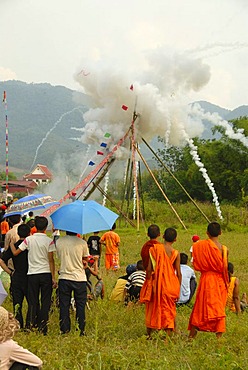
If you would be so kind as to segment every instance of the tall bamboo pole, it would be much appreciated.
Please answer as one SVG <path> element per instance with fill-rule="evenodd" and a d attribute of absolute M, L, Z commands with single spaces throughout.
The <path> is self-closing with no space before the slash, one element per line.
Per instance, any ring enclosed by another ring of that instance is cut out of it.
<path fill-rule="evenodd" d="M 137 146 L 136 145 L 136 150 L 138 153 L 143 162 L 153 179 L 155 183 L 159 189 L 169 205 L 179 221 L 184 228 L 186 230 L 188 230 L 175 209 L 169 199 L 166 195 L 155 177 L 147 163 Z"/>
<path fill-rule="evenodd" d="M 204 217 L 207 221 L 209 224 L 210 222 L 210 221 L 206 215 L 200 208 L 195 201 L 190 195 L 187 191 L 175 176 L 172 172 L 161 160 L 151 147 L 146 141 L 143 137 L 142 140 L 154 155 L 159 162 L 162 166 L 173 178 L 185 193 L 189 198 L 195 206 Z"/>

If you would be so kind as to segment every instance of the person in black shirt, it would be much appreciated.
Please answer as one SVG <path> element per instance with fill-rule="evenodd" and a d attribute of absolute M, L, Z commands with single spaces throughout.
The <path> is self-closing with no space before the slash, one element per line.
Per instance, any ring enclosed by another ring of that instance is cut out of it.
<path fill-rule="evenodd" d="M 22 312 L 22 308 L 24 297 L 25 297 L 27 301 L 27 289 L 28 285 L 27 281 L 28 263 L 28 252 L 27 250 L 17 256 L 13 256 L 11 249 L 12 248 L 8 248 L 2 255 L 0 261 L 0 265 L 4 271 L 6 271 L 11 277 L 12 294 L 13 302 L 13 306 L 15 318 L 20 322 L 20 327 L 23 328 L 24 326 L 24 322 Z M 26 224 L 22 224 L 18 226 L 17 232 L 20 238 L 14 245 L 17 250 L 18 247 L 26 237 L 30 235 L 30 227 Z M 14 270 L 9 269 L 7 265 L 9 259 L 13 259 Z"/>
<path fill-rule="evenodd" d="M 100 266 L 101 248 L 100 238 L 98 234 L 99 234 L 99 231 L 95 232 L 94 233 L 94 234 L 88 238 L 87 244 L 88 244 L 89 251 L 90 255 L 94 256 L 95 259 L 95 260 L 97 263 L 98 269 Z M 95 257 L 99 257 L 97 258 L 95 258 Z"/>

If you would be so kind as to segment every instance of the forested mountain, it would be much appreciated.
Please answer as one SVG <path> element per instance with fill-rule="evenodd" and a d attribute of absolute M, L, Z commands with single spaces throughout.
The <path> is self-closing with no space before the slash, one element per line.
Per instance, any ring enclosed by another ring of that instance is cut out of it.
<path fill-rule="evenodd" d="M 69 138 L 79 137 L 80 133 L 70 128 L 73 127 L 84 127 L 82 113 L 88 109 L 79 102 L 80 93 L 71 90 L 62 86 L 52 86 L 49 84 L 28 84 L 18 81 L 8 81 L 0 84 L 2 94 L 6 90 L 7 98 L 7 112 L 9 131 L 9 163 L 10 167 L 17 167 L 29 171 L 34 159 L 37 147 L 39 146 L 47 133 L 52 130 L 42 145 L 42 149 L 38 153 L 37 159 L 36 163 L 46 164 L 50 167 L 57 152 L 62 158 L 76 149 L 84 145 Z M 1 127 L 0 138 L 0 164 L 5 164 L 5 120 L 6 108 L 4 102 L 0 109 L 0 123 Z M 73 110 L 70 114 L 64 115 L 64 114 Z M 52 129 L 56 124 L 56 128 Z"/>
<path fill-rule="evenodd" d="M 86 97 L 80 93 L 61 86 L 52 86 L 46 83 L 38 84 L 33 83 L 29 84 L 18 81 L 0 82 L 0 87 L 1 95 L 5 90 L 7 94 L 7 111 L 4 102 L 0 108 L 0 165 L 5 166 L 5 116 L 7 112 L 9 131 L 9 163 L 10 169 L 14 167 L 16 168 L 23 169 L 23 172 L 29 171 L 35 157 L 37 149 L 42 143 L 42 147 L 39 151 L 35 163 L 39 163 L 47 165 L 52 171 L 52 166 L 55 156 L 63 158 L 79 150 L 83 150 L 84 144 L 70 139 L 80 137 L 80 132 L 71 129 L 71 127 L 83 128 L 84 124 L 82 113 L 86 111 L 87 107 L 81 103 Z M 241 116 L 248 115 L 248 106 L 239 107 L 233 111 L 225 109 L 204 101 L 200 101 L 199 103 L 205 111 L 216 112 L 225 119 L 235 118 Z M 212 135 L 211 129 L 206 127 L 207 136 Z M 157 140 L 155 138 L 152 145 L 156 147 Z M 149 157 L 152 158 L 151 152 Z"/>

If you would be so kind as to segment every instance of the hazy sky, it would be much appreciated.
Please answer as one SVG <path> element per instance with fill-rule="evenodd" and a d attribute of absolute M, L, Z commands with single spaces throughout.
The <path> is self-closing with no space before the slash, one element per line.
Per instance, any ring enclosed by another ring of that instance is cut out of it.
<path fill-rule="evenodd" d="M 0 0 L 0 80 L 16 79 L 27 82 L 47 82 L 53 85 L 63 85 L 73 89 L 81 89 L 80 85 L 73 78 L 80 70 L 89 71 L 91 64 L 105 65 L 125 71 L 125 74 L 143 67 L 145 53 L 158 47 L 167 50 L 169 54 L 186 52 L 196 58 L 202 58 L 204 63 L 210 65 L 211 79 L 205 87 L 190 96 L 191 100 L 205 100 L 226 108 L 232 109 L 240 105 L 248 104 L 248 75 L 247 71 L 248 51 L 248 0 L 121 0 Z"/>

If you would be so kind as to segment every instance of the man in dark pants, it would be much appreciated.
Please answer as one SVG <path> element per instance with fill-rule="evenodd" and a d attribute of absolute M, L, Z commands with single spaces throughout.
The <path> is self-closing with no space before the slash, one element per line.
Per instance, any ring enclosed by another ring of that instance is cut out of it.
<path fill-rule="evenodd" d="M 60 259 L 59 284 L 59 296 L 60 318 L 60 330 L 63 335 L 71 330 L 70 313 L 70 305 L 72 296 L 72 292 L 74 292 L 74 297 L 76 305 L 76 318 L 81 337 L 85 332 L 85 308 L 87 297 L 86 282 L 87 280 L 83 263 L 84 261 L 88 261 L 89 252 L 87 243 L 82 239 L 77 237 L 78 234 L 66 231 L 66 236 L 60 238 L 57 242 L 56 247 L 58 258 Z"/>
<path fill-rule="evenodd" d="M 33 235 L 29 236 L 20 244 L 18 249 L 16 250 L 13 244 L 10 244 L 13 255 L 17 255 L 23 251 L 28 250 L 28 315 L 30 319 L 30 328 L 38 326 L 39 331 L 46 335 L 47 331 L 48 318 L 51 302 L 52 288 L 56 287 L 55 276 L 55 267 L 53 253 L 56 249 L 51 238 L 48 237 L 45 233 L 48 223 L 47 217 L 37 217 L 35 220 L 35 225 L 38 231 Z"/>
<path fill-rule="evenodd" d="M 24 296 L 28 302 L 27 293 L 27 289 L 28 283 L 27 279 L 28 265 L 28 254 L 27 250 L 19 255 L 14 257 L 10 247 L 3 254 L 0 260 L 0 266 L 11 276 L 12 284 L 12 293 L 14 313 L 15 317 L 19 322 L 21 328 L 24 328 L 24 322 L 22 312 L 22 308 Z M 26 237 L 30 235 L 30 228 L 27 224 L 22 224 L 18 226 L 17 231 L 20 239 L 14 244 L 16 249 L 18 249 L 18 247 Z M 8 268 L 7 264 L 8 264 L 9 259 L 13 259 L 14 271 Z M 27 325 L 28 323 L 28 316 L 27 318 Z"/>

